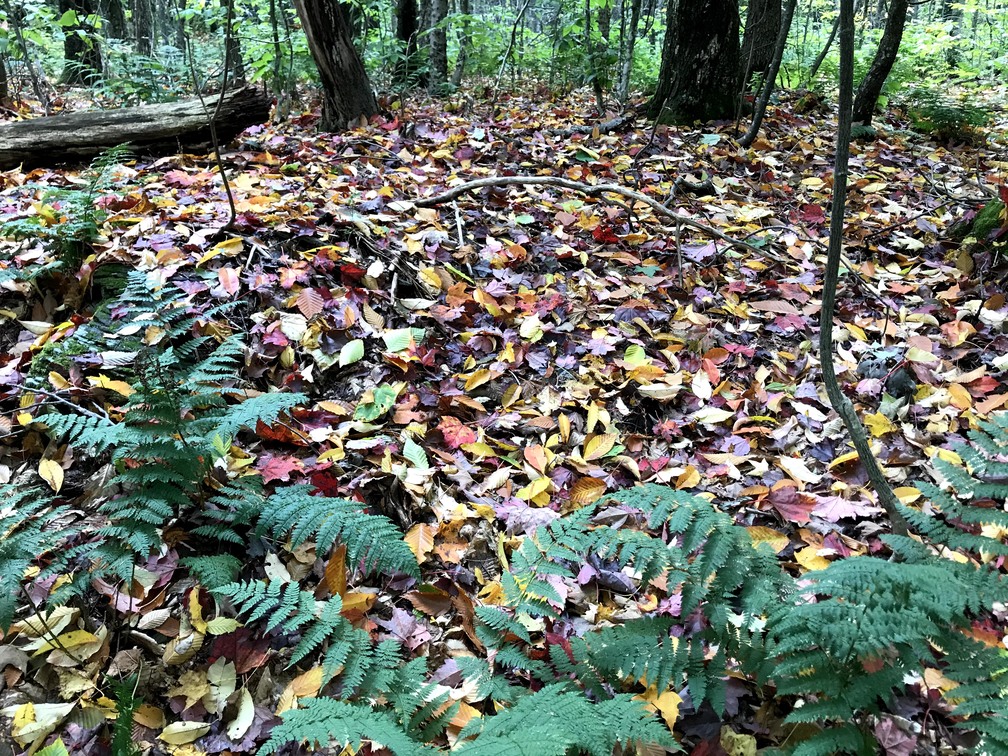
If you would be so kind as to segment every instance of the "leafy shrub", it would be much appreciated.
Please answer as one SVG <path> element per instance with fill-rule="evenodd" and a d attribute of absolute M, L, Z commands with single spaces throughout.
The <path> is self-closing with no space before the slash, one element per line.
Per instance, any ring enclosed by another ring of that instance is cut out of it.
<path fill-rule="evenodd" d="M 903 97 L 904 106 L 914 129 L 944 141 L 952 140 L 957 141 L 976 142 L 983 138 L 982 129 L 989 123 L 991 116 L 988 110 L 962 100 L 953 100 L 942 93 L 928 87 L 913 87 Z"/>

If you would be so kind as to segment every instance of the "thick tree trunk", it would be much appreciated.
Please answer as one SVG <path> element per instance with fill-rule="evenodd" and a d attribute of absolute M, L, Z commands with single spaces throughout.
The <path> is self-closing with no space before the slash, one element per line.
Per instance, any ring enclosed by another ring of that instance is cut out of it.
<path fill-rule="evenodd" d="M 377 104 L 363 62 L 354 46 L 345 9 L 338 0 L 294 0 L 313 57 L 318 68 L 323 90 L 323 113 L 320 127 L 326 131 L 339 131 L 347 128 L 350 123 L 361 118 L 369 118 L 377 112 Z"/>
<path fill-rule="evenodd" d="M 108 36 L 115 39 L 125 39 L 127 35 L 127 25 L 126 18 L 122 3 L 122 0 L 102 0 L 101 4 L 101 11 L 103 16 L 108 22 Z"/>
<path fill-rule="evenodd" d="M 155 26 L 152 0 L 133 0 L 132 10 L 136 51 L 139 55 L 148 56 L 153 56 L 155 34 L 154 30 Z"/>
<path fill-rule="evenodd" d="M 404 57 L 394 66 L 392 75 L 393 81 L 396 85 L 407 86 L 421 83 L 419 50 L 418 45 L 419 23 L 418 15 L 419 11 L 416 0 L 399 0 L 396 9 L 396 36 Z"/>
<path fill-rule="evenodd" d="M 749 129 L 739 143 L 744 147 L 750 147 L 758 133 L 768 105 L 782 61 L 785 47 L 792 22 L 797 0 L 786 0 L 771 63 L 764 79 L 760 95 L 756 102 L 752 121 Z"/>
<path fill-rule="evenodd" d="M 71 85 L 89 85 L 102 76 L 102 61 L 101 52 L 97 42 L 94 38 L 95 31 L 88 21 L 89 17 L 96 12 L 94 0 L 60 0 L 59 7 L 61 16 L 72 10 L 76 15 L 77 23 L 64 28 L 64 67 L 61 79 L 63 83 Z"/>
<path fill-rule="evenodd" d="M 84 163 L 108 148 L 127 143 L 137 154 L 174 154 L 182 151 L 205 152 L 212 146 L 208 117 L 199 99 L 111 110 L 79 112 L 10 123 L 0 126 L 0 171 L 23 165 L 29 167 L 62 163 Z M 225 93 L 215 124 L 219 140 L 230 140 L 246 128 L 266 121 L 269 117 L 270 102 L 259 89 L 248 88 Z M 214 96 L 206 103 L 212 114 L 217 101 Z"/>
<path fill-rule="evenodd" d="M 666 120 L 677 123 L 731 118 L 735 113 L 738 99 L 739 53 L 739 20 L 737 0 L 667 0 L 667 27 L 662 52 L 662 60 L 657 89 L 648 107 L 649 116 L 659 118 L 664 108 Z"/>
<path fill-rule="evenodd" d="M 752 74 L 766 72 L 773 62 L 775 45 L 782 19 L 782 0 L 750 0 L 746 18 L 740 55 L 743 86 L 747 85 Z"/>
<path fill-rule="evenodd" d="M 908 8 L 908 0 L 892 0 L 882 37 L 875 55 L 868 71 L 858 88 L 853 104 L 853 121 L 866 126 L 870 124 L 881 91 L 896 59 L 905 26 Z"/>
<path fill-rule="evenodd" d="M 448 0 L 431 0 L 431 18 L 429 55 L 430 59 L 430 75 L 428 83 L 429 90 L 436 94 L 442 90 L 447 81 L 448 71 L 447 36 L 447 31 L 444 23 L 448 13 Z"/>

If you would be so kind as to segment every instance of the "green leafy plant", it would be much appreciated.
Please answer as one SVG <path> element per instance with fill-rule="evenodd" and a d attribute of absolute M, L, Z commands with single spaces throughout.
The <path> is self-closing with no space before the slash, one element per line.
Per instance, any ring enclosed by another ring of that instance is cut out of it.
<path fill-rule="evenodd" d="M 38 195 L 40 200 L 34 204 L 33 214 L 4 221 L 0 227 L 0 235 L 18 240 L 41 240 L 61 267 L 72 269 L 79 267 L 91 245 L 99 238 L 101 226 L 107 215 L 96 203 L 101 195 L 112 188 L 116 181 L 115 168 L 130 156 L 128 146 L 121 145 L 100 154 L 81 175 L 79 185 L 57 188 L 28 184 L 24 188 Z"/>
<path fill-rule="evenodd" d="M 217 483 L 211 474 L 215 461 L 225 456 L 234 435 L 244 428 L 255 428 L 258 422 L 273 423 L 281 413 L 306 401 L 300 394 L 270 393 L 234 402 L 222 388 L 232 382 L 237 364 L 243 359 L 243 345 L 237 336 L 217 343 L 209 337 L 194 335 L 195 317 L 189 313 L 182 292 L 172 287 L 150 290 L 143 274 L 133 274 L 118 301 L 120 311 L 130 313 L 129 322 L 118 324 L 120 354 L 135 378 L 108 384 L 117 393 L 126 394 L 119 420 L 99 412 L 49 412 L 38 417 L 55 439 L 67 439 L 77 449 L 108 455 L 114 473 L 109 490 L 116 491 L 97 506 L 98 517 L 54 529 L 66 507 L 29 491 L 17 499 L 19 506 L 11 512 L 4 510 L 0 525 L 5 533 L 0 572 L 15 587 L 26 566 L 48 551 L 56 553 L 45 574 L 64 568 L 75 576 L 49 598 L 58 603 L 87 590 L 92 578 L 104 576 L 131 583 L 134 563 L 162 547 L 162 529 L 183 516 L 194 523 L 194 534 L 219 542 L 242 545 L 247 534 L 237 530 L 251 525 L 262 501 L 257 477 L 244 476 Z M 9 626 L 12 610 L 5 598 L 0 606 L 2 627 Z M 221 579 L 229 571 L 225 561 L 216 562 L 214 574 Z"/>
<path fill-rule="evenodd" d="M 991 119 L 991 113 L 984 108 L 961 99 L 955 101 L 943 93 L 928 87 L 912 87 L 903 97 L 903 104 L 915 130 L 943 141 L 963 141 L 971 143 L 983 140 L 983 128 L 987 126 Z"/>
<path fill-rule="evenodd" d="M 923 482 L 918 488 L 929 498 L 925 508 L 902 507 L 903 515 L 924 542 L 905 536 L 885 536 L 899 562 L 864 556 L 840 560 L 824 570 L 804 576 L 810 583 L 800 591 L 803 597 L 796 605 L 782 605 L 770 618 L 769 654 L 777 659 L 771 674 L 779 694 L 798 696 L 787 722 L 818 723 L 823 729 L 797 747 L 794 754 L 873 753 L 876 745 L 866 724 L 906 688 L 906 680 L 918 678 L 926 667 L 937 668 L 957 685 L 952 693 L 959 725 L 980 735 L 979 753 L 1003 753 L 1008 747 L 1008 657 L 1002 648 L 989 647 L 969 634 L 973 622 L 985 618 L 1008 600 L 1004 578 L 990 564 L 990 557 L 1008 554 L 1000 534 L 1008 531 L 1008 514 L 1003 510 L 1008 490 L 1008 415 L 1001 414 L 970 433 L 971 443 L 958 448 L 964 465 L 937 455 L 933 463 L 945 482 L 940 486 Z"/>

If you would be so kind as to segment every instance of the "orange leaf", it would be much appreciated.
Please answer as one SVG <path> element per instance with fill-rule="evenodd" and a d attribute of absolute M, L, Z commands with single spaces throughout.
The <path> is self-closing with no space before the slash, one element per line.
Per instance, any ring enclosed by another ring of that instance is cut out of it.
<path fill-rule="evenodd" d="M 346 544 L 339 544 L 333 551 L 326 565 L 324 575 L 326 585 L 332 594 L 342 597 L 346 594 L 347 589 L 346 548 Z"/>
<path fill-rule="evenodd" d="M 545 474 L 548 462 L 545 448 L 541 445 L 535 445 L 526 447 L 523 451 L 524 459 L 538 472 Z"/>
<path fill-rule="evenodd" d="M 237 269 L 227 266 L 219 268 L 217 272 L 219 281 L 222 289 L 230 295 L 235 295 L 238 291 L 240 287 L 240 281 Z"/>
<path fill-rule="evenodd" d="M 599 499 L 605 492 L 607 487 L 604 481 L 598 478 L 584 477 L 576 481 L 570 490 L 570 498 L 571 502 L 579 507 L 585 506 L 593 503 Z"/>
<path fill-rule="evenodd" d="M 419 564 L 425 563 L 433 547 L 435 531 L 430 525 L 420 523 L 413 526 L 405 536 L 405 540 L 407 544 L 413 552 Z"/>

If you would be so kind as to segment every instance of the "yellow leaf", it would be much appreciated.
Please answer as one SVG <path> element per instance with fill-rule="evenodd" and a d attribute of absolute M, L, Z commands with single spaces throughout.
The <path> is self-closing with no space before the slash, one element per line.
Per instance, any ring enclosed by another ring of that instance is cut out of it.
<path fill-rule="evenodd" d="M 825 569 L 830 565 L 829 561 L 818 554 L 818 549 L 812 546 L 808 546 L 796 552 L 794 556 L 797 563 L 809 571 Z"/>
<path fill-rule="evenodd" d="M 580 507 L 591 504 L 598 500 L 605 492 L 607 487 L 604 481 L 598 478 L 588 477 L 583 477 L 576 481 L 570 490 L 570 500 L 575 506 Z"/>
<path fill-rule="evenodd" d="M 45 641 L 34 654 L 36 656 L 47 652 L 55 648 L 63 648 L 70 649 L 86 643 L 92 643 L 99 640 L 97 636 L 85 630 L 75 630 L 63 634 L 59 636 L 54 640 Z"/>
<path fill-rule="evenodd" d="M 342 614 L 352 619 L 354 615 L 361 616 L 373 606 L 377 598 L 377 594 L 369 592 L 360 592 L 350 591 L 343 597 Z"/>
<path fill-rule="evenodd" d="M 880 412 L 875 413 L 864 416 L 864 423 L 871 433 L 873 437 L 879 438 L 889 433 L 895 432 L 897 428 L 890 419 Z"/>
<path fill-rule="evenodd" d="M 842 466 L 858 459 L 858 455 L 857 451 L 852 451 L 841 455 L 831 462 L 828 467 L 831 469 Z"/>
<path fill-rule="evenodd" d="M 960 410 L 966 410 L 972 407 L 973 399 L 967 390 L 960 384 L 954 383 L 949 385 L 948 389 L 950 394 L 950 404 Z"/>
<path fill-rule="evenodd" d="M 676 490 L 681 490 L 696 487 L 701 481 L 701 476 L 696 467 L 690 464 L 686 468 L 678 477 L 675 484 Z"/>
<path fill-rule="evenodd" d="M 788 546 L 790 541 L 787 535 L 768 527 L 760 526 L 751 526 L 746 528 L 754 545 L 758 545 L 761 543 L 767 543 L 773 551 L 778 554 Z"/>
<path fill-rule="evenodd" d="M 756 756 L 757 750 L 757 742 L 754 736 L 741 733 L 737 733 L 727 726 L 723 726 L 721 730 L 719 739 L 721 748 L 730 756 Z"/>
<path fill-rule="evenodd" d="M 70 384 L 62 375 L 55 371 L 51 371 L 48 376 L 50 383 L 56 391 L 60 391 L 69 388 Z"/>
<path fill-rule="evenodd" d="M 534 500 L 542 494 L 547 492 L 552 482 L 550 478 L 546 477 L 541 477 L 532 481 L 529 485 L 524 487 L 516 492 L 516 497 L 522 500 L 527 501 Z"/>
<path fill-rule="evenodd" d="M 186 721 L 172 723 L 165 727 L 158 737 L 165 742 L 174 745 L 183 745 L 191 743 L 197 740 L 204 735 L 210 730 L 211 726 L 200 722 Z"/>
<path fill-rule="evenodd" d="M 347 573 L 345 561 L 346 553 L 346 544 L 341 544 L 332 550 L 332 554 L 327 562 L 324 573 L 324 577 L 326 585 L 331 593 L 341 597 L 346 593 L 347 585 Z"/>
<path fill-rule="evenodd" d="M 98 377 L 89 377 L 88 380 L 91 385 L 96 387 L 114 391 L 119 394 L 125 397 L 129 397 L 134 391 L 133 387 L 124 381 L 116 380 L 111 379 L 101 373 Z"/>
<path fill-rule="evenodd" d="M 223 241 L 217 244 L 205 253 L 196 263 L 196 267 L 199 267 L 208 261 L 222 254 L 226 256 L 235 256 L 239 254 L 243 251 L 243 241 L 239 238 L 232 238 Z"/>
<path fill-rule="evenodd" d="M 64 479 L 64 472 L 59 462 L 51 459 L 44 459 L 40 461 L 38 469 L 39 474 L 47 483 L 53 491 L 58 493 L 62 486 Z"/>
<path fill-rule="evenodd" d="M 584 449 L 583 458 L 587 461 L 592 461 L 600 458 L 606 455 L 613 447 L 617 439 L 616 434 L 600 434 L 591 437 L 586 441 Z"/>
<path fill-rule="evenodd" d="M 312 697 L 316 695 L 321 688 L 324 675 L 323 667 L 316 666 L 295 678 L 290 684 L 292 690 L 297 697 Z"/>
<path fill-rule="evenodd" d="M 492 380 L 493 375 L 490 370 L 484 368 L 475 371 L 467 377 L 464 388 L 468 392 Z"/>
<path fill-rule="evenodd" d="M 435 531 L 433 527 L 427 524 L 419 523 L 410 528 L 405 537 L 405 541 L 413 552 L 419 564 L 423 564 L 428 558 L 433 547 Z"/>
<path fill-rule="evenodd" d="M 678 717 L 679 709 L 683 699 L 674 691 L 668 690 L 658 693 L 656 686 L 650 686 L 645 693 L 635 696 L 636 700 L 644 701 L 648 708 L 659 713 L 662 717 L 671 732 Z"/>
<path fill-rule="evenodd" d="M 893 492 L 897 497 L 901 503 L 906 504 L 912 503 L 921 497 L 921 493 L 917 488 L 910 486 L 901 487 L 895 488 Z"/>

